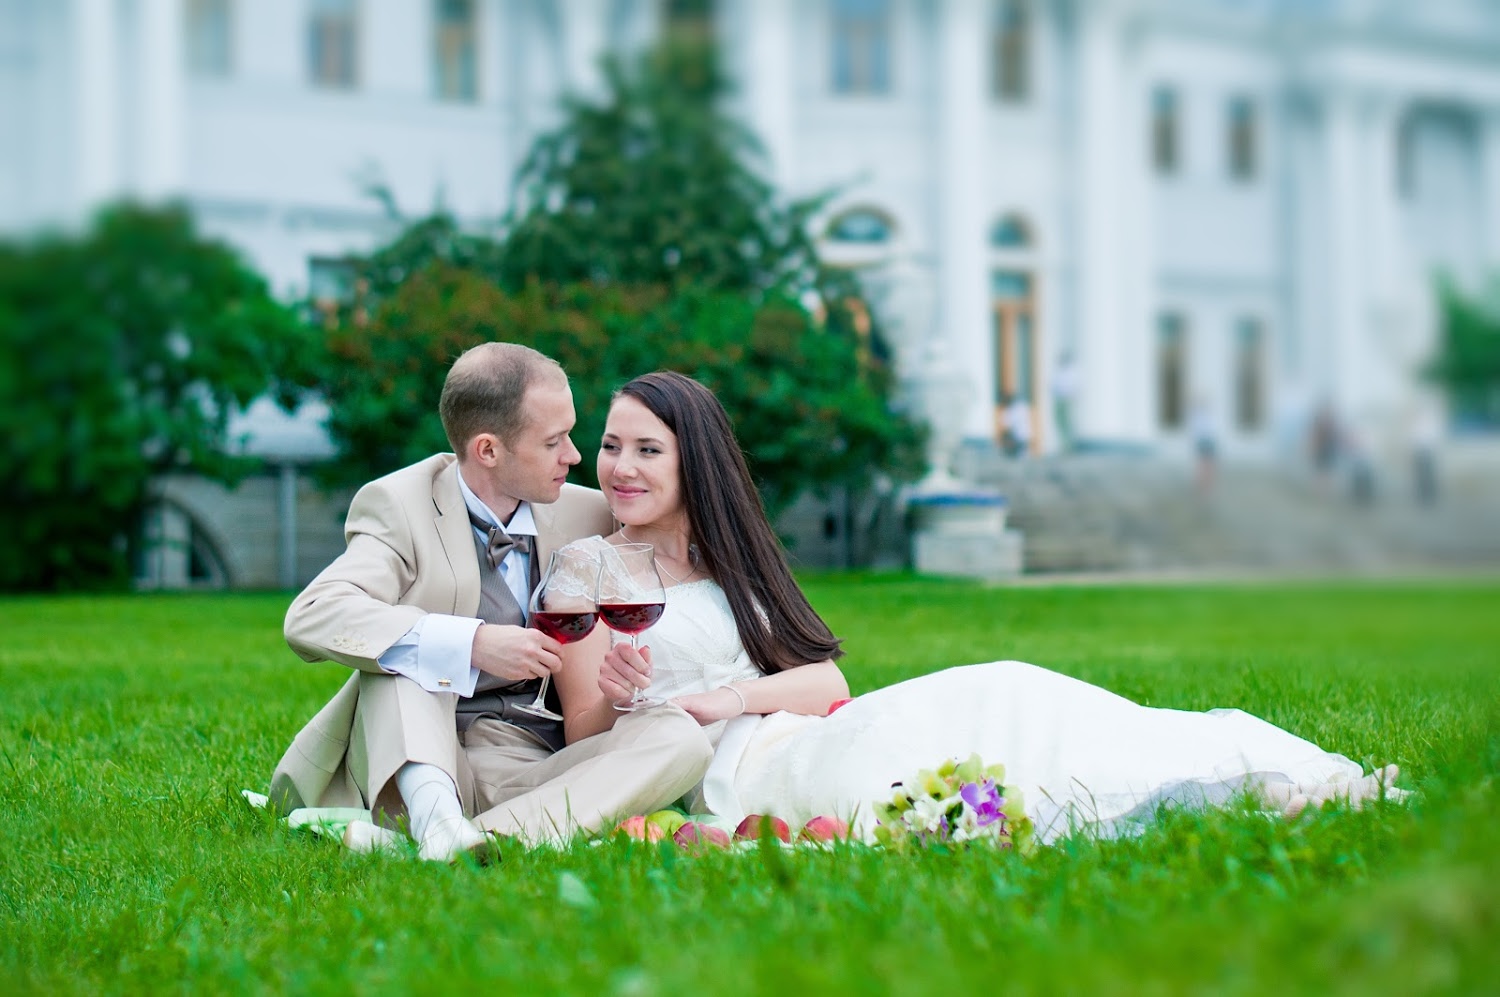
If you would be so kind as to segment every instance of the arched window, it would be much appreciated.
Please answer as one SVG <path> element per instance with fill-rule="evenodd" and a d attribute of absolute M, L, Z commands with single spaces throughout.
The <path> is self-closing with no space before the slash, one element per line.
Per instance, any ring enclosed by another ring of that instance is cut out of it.
<path fill-rule="evenodd" d="M 828 229 L 828 238 L 833 241 L 844 243 L 872 245 L 884 244 L 890 241 L 894 233 L 894 224 L 886 214 L 871 208 L 855 208 L 841 214 L 833 220 Z"/>
<path fill-rule="evenodd" d="M 990 233 L 990 242 L 993 249 L 1023 249 L 1032 247 L 1033 239 L 1031 227 L 1025 219 L 1015 214 L 1007 214 L 995 223 Z"/>

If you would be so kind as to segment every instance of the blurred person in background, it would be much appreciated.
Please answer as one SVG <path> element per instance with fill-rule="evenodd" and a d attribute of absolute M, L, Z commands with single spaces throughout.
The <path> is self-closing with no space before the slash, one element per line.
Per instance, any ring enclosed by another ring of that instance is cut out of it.
<path fill-rule="evenodd" d="M 1419 406 L 1411 428 L 1411 449 L 1414 495 L 1416 501 L 1420 506 L 1429 507 L 1435 505 L 1439 497 L 1439 488 L 1436 453 L 1442 434 L 1441 420 L 1435 405 L 1429 403 Z"/>
<path fill-rule="evenodd" d="M 1052 379 L 1051 388 L 1054 406 L 1054 417 L 1058 439 L 1058 447 L 1061 452 L 1066 452 L 1071 449 L 1074 435 L 1073 408 L 1078 385 L 1078 373 L 1071 351 L 1064 351 Z"/>
<path fill-rule="evenodd" d="M 1347 466 L 1349 495 L 1351 501 L 1355 506 L 1366 507 L 1372 505 L 1376 498 L 1376 485 L 1374 465 L 1362 435 L 1351 426 L 1345 426 L 1341 433 L 1341 453 Z"/>
<path fill-rule="evenodd" d="M 1004 411 L 1005 426 L 1004 433 L 1005 450 L 1008 455 L 1014 458 L 1022 458 L 1029 453 L 1032 440 L 1032 418 L 1029 402 L 1019 395 L 1007 395 Z"/>
<path fill-rule="evenodd" d="M 1326 490 L 1344 444 L 1342 431 L 1330 404 L 1324 400 L 1318 405 L 1308 429 L 1308 450 L 1312 468 L 1319 486 Z"/>
<path fill-rule="evenodd" d="M 1200 494 L 1206 495 L 1212 492 L 1215 485 L 1218 442 L 1217 424 L 1211 403 L 1204 397 L 1198 396 L 1193 399 L 1189 414 L 1189 432 L 1195 456 L 1195 485 Z"/>

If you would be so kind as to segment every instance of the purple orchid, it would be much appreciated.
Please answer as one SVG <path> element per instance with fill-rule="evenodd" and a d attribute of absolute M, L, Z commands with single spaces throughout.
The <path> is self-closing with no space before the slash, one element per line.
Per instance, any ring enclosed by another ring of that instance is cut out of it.
<path fill-rule="evenodd" d="M 960 789 L 960 796 L 964 802 L 974 813 L 977 826 L 985 827 L 998 821 L 1004 821 L 1005 815 L 1002 808 L 1005 801 L 992 779 L 986 779 L 981 783 L 967 783 Z"/>

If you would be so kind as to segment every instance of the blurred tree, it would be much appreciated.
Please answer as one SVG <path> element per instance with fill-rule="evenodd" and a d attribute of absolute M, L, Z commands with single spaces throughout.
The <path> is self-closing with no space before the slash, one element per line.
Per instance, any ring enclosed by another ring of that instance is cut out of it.
<path fill-rule="evenodd" d="M 332 469 L 342 481 L 362 481 L 447 446 L 434 411 L 446 368 L 462 349 L 494 338 L 528 344 L 559 360 L 572 378 L 580 418 L 576 440 L 590 454 L 612 391 L 636 374 L 667 367 L 695 376 L 717 392 L 732 417 L 769 507 L 778 510 L 806 489 L 864 488 L 878 473 L 909 480 L 923 471 L 922 430 L 890 407 L 892 381 L 878 332 L 853 275 L 821 266 L 805 224 L 815 201 L 783 208 L 751 167 L 755 142 L 716 110 L 723 83 L 701 32 L 674 33 L 631 72 L 609 63 L 607 95 L 601 104 L 571 103 L 562 128 L 538 140 L 519 176 L 517 204 L 503 243 L 463 232 L 449 215 L 429 216 L 355 265 L 360 292 L 328 322 L 328 365 L 318 382 L 331 407 L 330 430 L 348 455 Z M 593 460 L 586 460 L 577 477 L 593 480 Z"/>
<path fill-rule="evenodd" d="M 6 482 L 0 506 L 9 529 L 7 557 L 0 559 L 0 590 L 57 589 L 121 584 L 128 578 L 130 542 L 144 508 L 150 478 L 164 471 L 190 469 L 227 482 L 248 468 L 247 462 L 229 456 L 225 427 L 232 410 L 271 389 L 289 390 L 276 376 L 307 369 L 307 334 L 292 312 L 271 298 L 262 279 L 226 247 L 198 236 L 186 211 L 121 205 L 103 210 L 85 235 L 0 245 L 0 431 L 8 441 L 0 460 L 0 477 Z"/>
<path fill-rule="evenodd" d="M 1446 389 L 1450 397 L 1455 418 L 1460 422 L 1489 428 L 1500 427 L 1500 277 L 1492 282 L 1488 299 L 1481 295 L 1467 296 L 1448 280 L 1439 283 L 1441 324 L 1437 354 L 1428 368 L 1428 374 Z"/>
<path fill-rule="evenodd" d="M 329 428 L 346 453 L 332 468 L 340 481 L 358 482 L 447 448 L 435 407 L 450 360 L 469 347 L 492 339 L 525 343 L 558 360 L 570 374 L 580 419 L 574 438 L 587 457 L 574 477 L 593 482 L 592 446 L 600 435 L 612 392 L 632 376 L 654 369 L 675 369 L 696 377 L 717 393 L 729 412 L 769 507 L 776 512 L 805 490 L 845 486 L 860 490 L 881 472 L 905 480 L 922 473 L 923 435 L 916 425 L 888 411 L 884 371 L 863 351 L 859 337 L 830 331 L 829 323 L 819 325 L 799 303 L 776 295 L 755 304 L 743 295 L 692 287 L 546 285 L 534 281 L 511 293 L 480 272 L 431 259 L 370 309 L 368 321 L 354 321 L 361 308 L 352 305 L 328 334 L 329 361 L 320 385 L 331 405 Z"/>
<path fill-rule="evenodd" d="M 825 198 L 806 199 L 783 207 L 753 167 L 762 153 L 753 135 L 720 112 L 719 100 L 725 88 L 712 43 L 678 31 L 629 68 L 614 59 L 603 64 L 608 91 L 602 103 L 569 102 L 561 128 L 538 139 L 517 175 L 513 212 L 501 262 L 503 280 L 514 288 L 529 279 L 560 283 L 624 283 L 751 292 L 791 287 L 798 292 L 817 286 L 822 275 L 806 223 Z"/>

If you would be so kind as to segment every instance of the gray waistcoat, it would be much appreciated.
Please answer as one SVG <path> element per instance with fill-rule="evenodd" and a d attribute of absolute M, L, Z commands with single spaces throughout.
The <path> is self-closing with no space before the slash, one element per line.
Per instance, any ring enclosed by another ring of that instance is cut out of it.
<path fill-rule="evenodd" d="M 464 731 L 481 716 L 492 716 L 530 731 L 555 751 L 565 744 L 562 723 L 533 716 L 515 709 L 514 704 L 526 704 L 534 701 L 540 680 L 534 679 L 513 683 L 481 671 L 473 696 L 458 700 L 456 718 L 459 731 Z M 499 571 L 490 568 L 486 556 L 486 542 L 471 530 L 479 562 L 481 587 L 478 615 L 485 623 L 522 625 L 523 617 L 521 609 Z M 548 686 L 547 705 L 555 712 L 561 712 L 554 685 Z M 530 556 L 530 583 L 533 588 L 538 580 L 537 556 L 534 551 Z"/>

